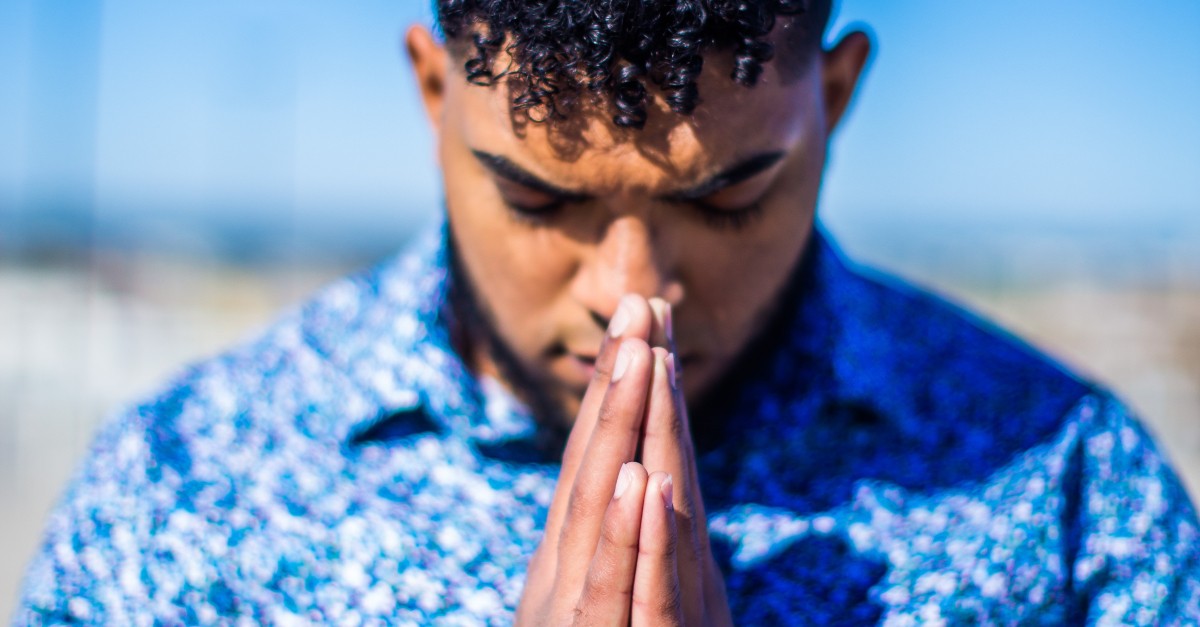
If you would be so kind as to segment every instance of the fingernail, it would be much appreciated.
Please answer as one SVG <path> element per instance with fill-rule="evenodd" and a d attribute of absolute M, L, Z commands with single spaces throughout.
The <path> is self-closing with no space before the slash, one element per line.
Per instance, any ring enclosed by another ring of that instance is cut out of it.
<path fill-rule="evenodd" d="M 673 352 L 665 357 L 665 365 L 669 382 L 672 390 L 675 390 L 677 386 L 675 358 Z"/>
<path fill-rule="evenodd" d="M 615 488 L 614 499 L 619 499 L 626 491 L 630 485 L 632 480 L 631 474 L 627 467 L 629 463 L 626 463 L 621 465 Z"/>
<path fill-rule="evenodd" d="M 664 504 L 667 509 L 673 509 L 673 482 L 672 478 L 669 474 L 660 484 L 660 491 Z"/>
<path fill-rule="evenodd" d="M 623 343 L 619 348 L 614 367 L 612 380 L 615 384 L 626 372 L 632 359 L 632 349 Z"/>
<path fill-rule="evenodd" d="M 651 308 L 655 320 L 663 329 L 665 335 L 665 319 L 664 308 L 666 304 L 661 298 L 656 297 L 648 299 L 648 303 Z"/>
<path fill-rule="evenodd" d="M 631 319 L 631 315 L 628 310 L 627 302 L 627 298 L 623 298 L 619 304 L 617 310 L 610 321 L 609 330 L 611 337 L 616 338 L 622 335 L 627 328 Z"/>
<path fill-rule="evenodd" d="M 663 313 L 664 320 L 663 324 L 667 338 L 669 344 L 673 344 L 673 315 L 672 306 L 664 301 L 664 315 Z"/>

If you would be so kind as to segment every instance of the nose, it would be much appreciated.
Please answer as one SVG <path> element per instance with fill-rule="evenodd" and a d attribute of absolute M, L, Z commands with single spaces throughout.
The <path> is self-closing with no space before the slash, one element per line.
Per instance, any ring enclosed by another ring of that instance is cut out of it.
<path fill-rule="evenodd" d="M 589 310 L 597 322 L 606 321 L 612 316 L 622 296 L 629 293 L 639 294 L 647 298 L 658 296 L 677 307 L 682 298 L 684 290 L 673 275 L 670 250 L 656 234 L 653 226 L 640 216 L 624 214 L 609 222 L 600 238 L 581 264 L 573 286 L 574 298 Z"/>

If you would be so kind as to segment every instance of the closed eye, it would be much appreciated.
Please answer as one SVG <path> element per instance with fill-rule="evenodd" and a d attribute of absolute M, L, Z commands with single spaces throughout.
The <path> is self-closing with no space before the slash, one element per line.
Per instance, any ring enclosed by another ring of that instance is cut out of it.
<path fill-rule="evenodd" d="M 531 217 L 546 217 L 558 209 L 565 203 L 565 199 L 556 195 L 532 189 L 519 183 L 500 177 L 495 177 L 496 186 L 502 200 L 508 207 L 519 214 Z"/>
<path fill-rule="evenodd" d="M 559 211 L 565 203 L 559 200 L 536 206 L 523 205 L 505 200 L 505 204 L 520 217 L 526 218 L 547 219 Z"/>
<path fill-rule="evenodd" d="M 472 154 L 483 167 L 491 173 L 502 201 L 519 218 L 537 221 L 549 218 L 566 203 L 585 200 L 588 196 L 563 189 L 542 180 L 505 157 L 478 150 L 471 150 Z"/>
<path fill-rule="evenodd" d="M 710 227 L 716 229 L 726 229 L 736 231 L 746 228 L 760 218 L 763 214 L 764 206 L 760 198 L 751 203 L 734 208 L 718 207 L 702 200 L 685 201 L 705 222 Z"/>

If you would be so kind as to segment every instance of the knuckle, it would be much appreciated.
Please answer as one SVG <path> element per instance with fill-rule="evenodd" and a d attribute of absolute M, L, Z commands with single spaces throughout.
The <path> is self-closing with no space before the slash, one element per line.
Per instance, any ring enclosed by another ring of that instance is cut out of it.
<path fill-rule="evenodd" d="M 682 601 L 680 591 L 678 586 L 672 586 L 666 595 L 664 595 L 658 607 L 658 610 L 661 617 L 669 620 L 676 617 L 680 614 L 682 606 Z"/>
<path fill-rule="evenodd" d="M 644 613 L 655 617 L 667 624 L 677 624 L 677 620 L 681 613 L 682 607 L 682 600 L 678 585 L 671 585 L 660 594 L 652 595 L 648 598 L 644 595 L 635 595 L 632 603 Z"/>
<path fill-rule="evenodd" d="M 602 351 L 599 357 L 594 361 L 594 368 L 593 381 L 602 385 L 606 385 L 611 381 L 614 359 L 608 356 Z"/>
<path fill-rule="evenodd" d="M 705 542 L 701 535 L 701 530 L 696 523 L 696 518 L 676 510 L 676 534 L 670 539 L 677 554 L 682 555 L 682 559 L 689 562 L 704 554 L 703 546 Z"/>
<path fill-rule="evenodd" d="M 676 515 L 677 527 L 681 533 L 691 533 L 697 528 L 696 504 L 696 500 L 690 490 L 682 490 L 680 496 L 680 505 L 675 509 Z"/>
<path fill-rule="evenodd" d="M 669 436 L 674 440 L 679 441 L 683 441 L 688 434 L 684 423 L 680 418 L 678 412 L 671 411 L 667 427 Z"/>
<path fill-rule="evenodd" d="M 601 511 L 598 499 L 595 495 L 591 495 L 581 492 L 575 492 L 568 501 L 567 506 L 566 518 L 561 530 L 564 536 L 568 533 L 568 529 L 578 524 L 579 521 L 587 520 L 596 516 L 598 511 Z"/>
<path fill-rule="evenodd" d="M 664 543 L 664 550 L 666 554 L 672 556 L 677 554 L 678 550 L 678 534 L 668 534 L 668 535 Z"/>
<path fill-rule="evenodd" d="M 673 560 L 677 554 L 678 548 L 678 540 L 676 536 L 669 535 L 660 543 L 656 543 L 655 546 L 647 546 L 643 544 L 637 545 L 638 555 L 639 560 L 643 559 L 652 560 Z"/>
<path fill-rule="evenodd" d="M 596 430 L 602 432 L 611 433 L 630 432 L 637 435 L 640 430 L 640 424 L 636 421 L 630 420 L 629 416 L 632 412 L 614 406 L 616 401 L 609 394 L 599 408 Z"/>
<path fill-rule="evenodd" d="M 679 443 L 686 442 L 687 431 L 686 426 L 674 409 L 670 407 L 665 407 L 655 399 L 658 409 L 652 412 L 653 418 L 648 421 L 647 427 L 648 431 L 653 431 L 654 435 L 668 438 L 673 442 Z"/>
<path fill-rule="evenodd" d="M 597 417 L 596 430 L 613 430 L 621 416 L 621 412 L 617 411 L 613 406 L 613 400 L 610 394 L 601 405 Z"/>
<path fill-rule="evenodd" d="M 606 384 L 610 381 L 616 359 L 615 356 L 621 345 L 623 340 L 615 340 L 610 338 L 606 332 L 594 364 L 595 368 L 594 379 Z"/>
<path fill-rule="evenodd" d="M 583 605 L 586 602 L 582 596 L 579 602 L 573 609 L 571 615 L 571 625 L 582 625 L 587 624 L 587 612 Z"/>
<path fill-rule="evenodd" d="M 597 557 L 610 551 L 632 551 L 638 548 L 637 538 L 631 536 L 622 530 L 620 524 L 614 521 L 606 520 L 601 529 L 601 545 L 597 552 Z"/>
<path fill-rule="evenodd" d="M 594 622 L 592 618 L 602 618 L 603 608 L 611 607 L 613 600 L 623 597 L 627 598 L 632 595 L 633 591 L 631 582 L 625 585 L 618 583 L 613 575 L 612 569 L 596 563 L 597 567 L 590 572 L 588 579 L 573 609 L 573 624 L 590 624 Z"/>
<path fill-rule="evenodd" d="M 701 523 L 698 518 L 696 499 L 690 490 L 683 490 L 679 495 L 679 504 L 675 509 L 675 519 L 677 528 L 680 534 L 692 534 L 697 530 Z"/>

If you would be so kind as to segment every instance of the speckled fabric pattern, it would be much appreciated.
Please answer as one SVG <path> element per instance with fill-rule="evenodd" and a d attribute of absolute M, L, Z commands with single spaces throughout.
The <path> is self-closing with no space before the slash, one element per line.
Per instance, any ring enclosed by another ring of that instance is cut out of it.
<path fill-rule="evenodd" d="M 769 342 L 703 413 L 710 432 L 698 435 L 698 461 L 714 546 L 739 624 L 1195 624 L 1200 621 L 1200 538 L 1193 509 L 1175 476 L 1135 418 L 1106 392 L 1075 378 L 1007 335 L 924 293 L 848 265 L 822 235 L 816 236 Z M 498 386 L 472 377 L 449 345 L 445 303 L 450 277 L 443 226 L 421 239 L 409 253 L 331 285 L 256 339 L 188 370 L 156 397 L 109 420 L 49 521 L 43 547 L 29 568 L 15 624 L 507 624 L 519 599 L 527 560 L 536 546 L 558 471 L 557 460 L 530 445 L 538 428 L 525 409 Z"/>

